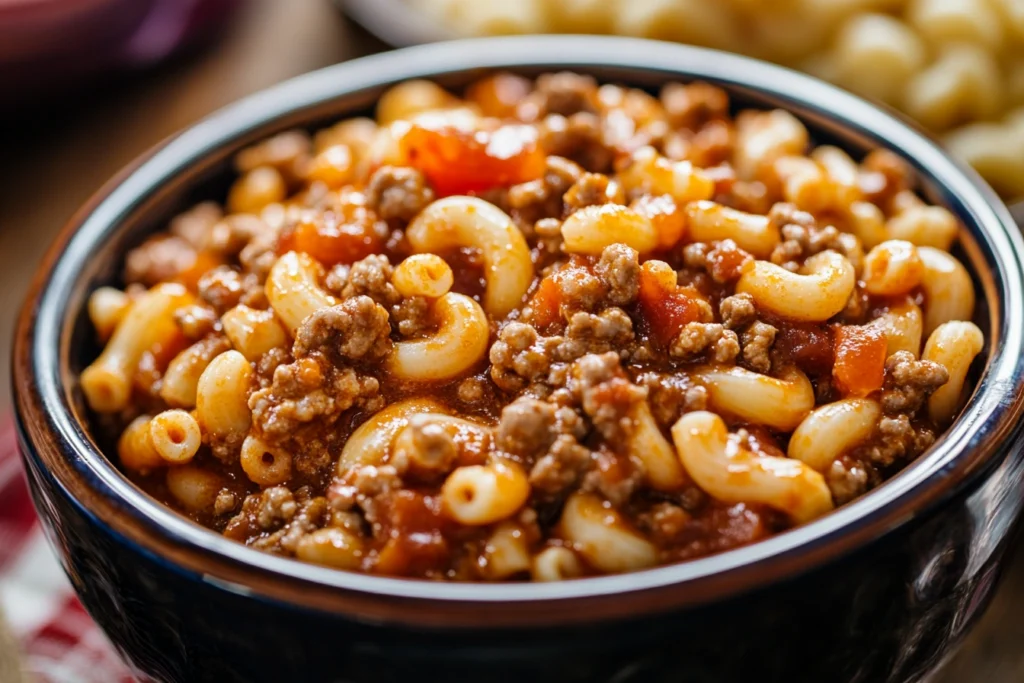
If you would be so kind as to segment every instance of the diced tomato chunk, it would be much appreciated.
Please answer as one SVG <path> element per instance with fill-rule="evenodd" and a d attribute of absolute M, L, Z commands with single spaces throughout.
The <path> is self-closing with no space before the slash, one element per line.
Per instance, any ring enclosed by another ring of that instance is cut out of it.
<path fill-rule="evenodd" d="M 379 497 L 381 519 L 388 540 L 379 552 L 375 567 L 377 572 L 390 575 L 409 576 L 420 576 L 432 570 L 444 567 L 449 561 L 449 546 L 442 531 L 447 523 L 441 515 L 440 499 L 436 496 L 427 496 L 413 490 L 401 489 Z"/>
<path fill-rule="evenodd" d="M 833 376 L 836 386 L 844 396 L 864 397 L 882 388 L 884 381 L 884 367 L 886 358 L 887 344 L 884 332 L 876 327 L 851 325 L 837 327 L 835 338 L 835 363 L 833 369 Z"/>
<path fill-rule="evenodd" d="M 531 316 L 531 322 L 539 329 L 543 330 L 552 326 L 558 321 L 562 297 L 560 289 L 556 281 L 551 275 L 543 279 L 530 300 Z"/>
<path fill-rule="evenodd" d="M 664 262 L 651 260 L 641 266 L 638 297 L 639 309 L 642 316 L 642 324 L 653 340 L 663 347 L 668 345 L 679 333 L 684 325 L 701 320 L 705 316 L 706 303 L 701 294 L 693 287 L 677 285 L 675 271 Z"/>
<path fill-rule="evenodd" d="M 413 124 L 399 141 L 401 156 L 409 165 L 422 171 L 438 195 L 443 196 L 483 191 L 491 188 L 508 186 L 540 178 L 545 170 L 546 156 L 539 146 L 536 128 L 525 125 L 504 125 L 492 131 L 476 131 L 450 126 L 433 129 Z"/>
<path fill-rule="evenodd" d="M 344 263 L 350 264 L 382 250 L 381 237 L 376 230 L 376 220 L 368 210 L 362 207 L 347 207 L 351 215 L 345 216 L 329 212 L 312 219 L 302 220 L 284 231 L 279 239 L 278 252 L 282 254 L 291 251 L 305 252 L 327 266 Z"/>

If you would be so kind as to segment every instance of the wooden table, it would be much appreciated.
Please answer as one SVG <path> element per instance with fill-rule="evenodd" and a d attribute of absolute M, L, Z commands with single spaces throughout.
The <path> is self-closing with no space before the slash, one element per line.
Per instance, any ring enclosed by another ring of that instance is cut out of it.
<path fill-rule="evenodd" d="M 327 0 L 253 0 L 237 22 L 217 44 L 154 71 L 119 83 L 102 86 L 73 104 L 64 103 L 0 127 L 0 152 L 3 156 L 0 178 L 0 358 L 9 358 L 10 330 L 35 264 L 64 221 L 112 174 L 151 145 L 218 108 L 246 94 L 307 71 L 386 47 L 347 23 Z M 933 683 L 1009 683 L 1024 679 L 1024 549 L 1019 551 L 992 608 L 957 657 Z M 7 360 L 0 362 L 0 410 L 10 405 Z"/>

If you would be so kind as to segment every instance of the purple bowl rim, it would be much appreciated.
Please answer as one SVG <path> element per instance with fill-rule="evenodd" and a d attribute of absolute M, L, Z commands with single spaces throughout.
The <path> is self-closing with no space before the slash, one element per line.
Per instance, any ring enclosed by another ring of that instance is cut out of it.
<path fill-rule="evenodd" d="M 136 517 L 165 540 L 202 554 L 211 554 L 284 581 L 369 595 L 418 601 L 481 604 L 550 603 L 555 609 L 561 601 L 633 595 L 674 586 L 674 598 L 660 606 L 664 609 L 702 603 L 702 583 L 731 580 L 735 588 L 713 594 L 738 593 L 821 564 L 836 554 L 864 546 L 869 536 L 904 524 L 989 463 L 1012 431 L 1021 412 L 1024 365 L 1020 352 L 1024 335 L 1024 243 L 1003 203 L 972 170 L 950 158 L 937 144 L 902 121 L 855 96 L 810 77 L 774 65 L 718 51 L 633 38 L 548 35 L 463 40 L 413 47 L 347 62 L 303 75 L 245 98 L 209 116 L 157 149 L 86 213 L 26 314 L 35 314 L 29 349 L 34 391 L 48 411 L 50 433 L 93 489 Z M 402 80 L 498 68 L 619 70 L 684 79 L 709 79 L 759 99 L 782 103 L 811 117 L 906 153 L 936 195 L 955 210 L 994 262 L 999 294 L 992 304 L 993 334 L 986 335 L 990 359 L 962 416 L 927 455 L 875 491 L 814 522 L 754 544 L 709 557 L 623 575 L 598 577 L 557 583 L 494 584 L 429 582 L 344 572 L 269 555 L 241 545 L 193 523 L 137 490 L 101 453 L 73 412 L 72 390 L 60 381 L 67 354 L 67 296 L 75 287 L 86 258 L 99 241 L 115 231 L 136 204 L 195 160 L 270 122 L 337 98 Z M 201 566 L 184 567 L 216 586 L 231 583 L 204 573 Z M 25 455 L 45 470 L 37 444 Z M 20 401 L 16 406 L 22 433 L 30 444 Z M 232 584 L 226 587 L 249 594 L 247 586 Z M 68 482 L 56 481 L 69 497 Z"/>

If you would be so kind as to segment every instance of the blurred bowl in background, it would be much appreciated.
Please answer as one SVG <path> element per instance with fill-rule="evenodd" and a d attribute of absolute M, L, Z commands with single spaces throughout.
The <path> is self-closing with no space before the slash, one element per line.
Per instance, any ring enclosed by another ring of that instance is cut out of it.
<path fill-rule="evenodd" d="M 110 71 L 142 68 L 156 63 L 196 40 L 208 36 L 221 26 L 243 0 L 3 0 L 0 4 L 0 101 L 13 109 L 29 98 L 55 93 L 58 89 L 80 86 L 87 77 Z"/>
<path fill-rule="evenodd" d="M 941 139 L 952 152 L 975 167 L 1004 198 L 1024 198 L 1024 0 L 780 0 L 518 0 L 511 2 L 476 0 L 336 0 L 352 19 L 392 45 L 403 46 L 452 38 L 507 34 L 570 33 L 583 34 L 604 33 L 667 40 L 723 50 L 770 61 L 815 75 L 871 100 L 898 109 Z"/>

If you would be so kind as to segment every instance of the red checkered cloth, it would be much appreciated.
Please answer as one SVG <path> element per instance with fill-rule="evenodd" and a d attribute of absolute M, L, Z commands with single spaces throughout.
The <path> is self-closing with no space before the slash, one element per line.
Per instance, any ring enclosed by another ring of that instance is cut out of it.
<path fill-rule="evenodd" d="M 80 604 L 44 537 L 30 499 L 17 450 L 16 437 L 12 421 L 8 417 L 0 427 L 0 610 L 21 647 L 22 665 L 32 683 L 135 683 L 133 679 L 105 637 Z"/>

